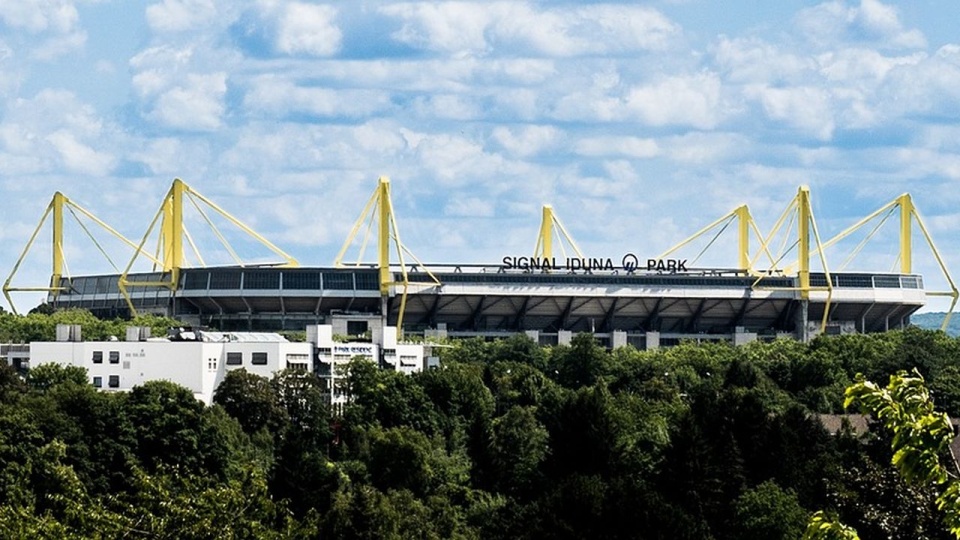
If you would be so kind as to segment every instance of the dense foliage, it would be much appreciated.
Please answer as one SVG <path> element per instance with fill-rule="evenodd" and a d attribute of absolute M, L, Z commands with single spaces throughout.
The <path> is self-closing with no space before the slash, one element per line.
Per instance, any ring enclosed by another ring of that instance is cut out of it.
<path fill-rule="evenodd" d="M 0 343 L 29 343 L 33 341 L 53 341 L 56 336 L 56 326 L 60 324 L 81 325 L 83 340 L 105 341 L 113 337 L 124 340 L 126 328 L 132 326 L 150 327 L 153 336 L 166 336 L 168 328 L 181 325 L 178 321 L 170 318 L 151 315 L 142 315 L 130 320 L 124 319 L 100 320 L 88 311 L 79 309 L 71 309 L 54 311 L 44 304 L 23 316 L 7 312 L 0 308 Z"/>
<path fill-rule="evenodd" d="M 960 415 L 960 342 L 938 332 L 910 329 L 878 335 L 825 337 L 806 344 L 787 341 L 734 346 L 690 343 L 659 351 L 603 350 L 587 335 L 577 336 L 570 346 L 542 348 L 522 336 L 495 342 L 464 340 L 443 351 L 442 368 L 412 376 L 379 369 L 365 361 L 350 362 L 344 390 L 353 397 L 342 417 L 330 417 L 317 379 L 307 374 L 285 371 L 268 380 L 240 370 L 231 372 L 216 393 L 214 407 L 203 407 L 186 390 L 166 382 L 152 382 L 125 394 L 99 393 L 89 386 L 82 370 L 37 368 L 24 380 L 5 370 L 0 378 L 0 537 L 70 538 L 528 538 L 757 539 L 800 538 L 812 511 L 822 509 L 859 531 L 862 538 L 950 538 L 937 511 L 935 489 L 904 483 L 891 466 L 890 436 L 878 428 L 861 437 L 848 428 L 831 435 L 822 426 L 817 413 L 841 413 L 845 390 L 859 373 L 882 382 L 900 369 L 916 369 L 925 377 L 937 406 L 952 416 Z"/>

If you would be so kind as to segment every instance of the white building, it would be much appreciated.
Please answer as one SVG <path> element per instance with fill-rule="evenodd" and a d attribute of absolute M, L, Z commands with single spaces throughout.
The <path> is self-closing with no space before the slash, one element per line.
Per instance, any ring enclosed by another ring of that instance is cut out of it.
<path fill-rule="evenodd" d="M 190 389 L 196 398 L 207 404 L 211 404 L 214 391 L 230 370 L 244 368 L 249 372 L 269 378 L 276 372 L 288 368 L 313 371 L 313 344 L 290 342 L 278 334 L 268 333 L 220 332 L 182 332 L 176 339 L 162 338 L 146 338 L 143 332 L 128 332 L 128 341 L 83 341 L 69 340 L 50 342 L 35 342 L 30 344 L 30 366 L 34 367 L 47 363 L 86 368 L 92 385 L 106 391 L 125 391 L 151 380 L 167 380 Z"/>
<path fill-rule="evenodd" d="M 405 343 L 398 340 L 396 327 L 373 328 L 372 334 L 375 339 L 380 337 L 381 342 L 351 341 L 334 340 L 334 325 L 312 325 L 307 328 L 307 341 L 314 343 L 317 351 L 315 371 L 320 378 L 322 386 L 329 397 L 329 402 L 333 410 L 339 414 L 349 399 L 342 384 L 346 364 L 353 358 L 358 357 L 374 362 L 380 367 L 408 374 L 439 366 L 438 358 L 429 355 L 429 347 L 421 343 Z"/>
<path fill-rule="evenodd" d="M 346 364 L 356 356 L 369 360 L 379 367 L 409 374 L 438 366 L 438 358 L 429 355 L 430 347 L 421 343 L 399 342 L 396 327 L 365 328 L 372 341 L 348 341 L 334 337 L 335 325 L 313 325 L 307 327 L 307 342 L 293 343 L 276 333 L 182 331 L 169 338 L 151 338 L 147 328 L 129 328 L 126 341 L 80 341 L 80 327 L 58 326 L 56 342 L 32 342 L 29 347 L 29 365 L 33 367 L 48 363 L 86 368 L 92 385 L 105 391 L 127 391 L 150 380 L 167 380 L 190 389 L 198 400 L 210 405 L 215 390 L 230 370 L 245 368 L 249 373 L 271 378 L 275 372 L 290 368 L 314 373 L 319 377 L 332 409 L 338 413 L 349 400 L 342 383 Z"/>

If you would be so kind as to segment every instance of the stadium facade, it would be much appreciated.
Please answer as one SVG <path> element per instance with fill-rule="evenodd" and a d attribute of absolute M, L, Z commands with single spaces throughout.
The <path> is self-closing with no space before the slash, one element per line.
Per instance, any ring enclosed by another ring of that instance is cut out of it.
<path fill-rule="evenodd" d="M 617 259 L 587 259 L 573 245 L 576 257 L 555 258 L 552 249 L 555 233 L 567 234 L 546 207 L 537 246 L 532 256 L 505 257 L 495 265 L 424 264 L 416 260 L 404 261 L 392 209 L 388 182 L 383 178 L 333 267 L 300 267 L 291 259 L 279 266 L 241 266 L 187 269 L 181 265 L 182 232 L 177 229 L 176 191 L 189 195 L 189 188 L 174 186 L 158 213 L 163 219 L 160 243 L 166 250 L 158 272 L 109 274 L 67 277 L 54 270 L 47 301 L 58 308 L 79 307 L 105 318 L 147 312 L 174 317 L 186 323 L 229 331 L 301 330 L 312 324 L 345 324 L 349 334 L 363 333 L 371 320 L 377 327 L 398 326 L 405 335 L 498 337 L 524 332 L 544 344 L 566 343 L 572 333 L 591 332 L 609 346 L 631 344 L 642 349 L 671 344 L 682 339 L 744 341 L 790 336 L 805 340 L 818 333 L 876 332 L 904 326 L 931 294 L 957 297 L 957 289 L 943 267 L 951 292 L 926 291 L 923 278 L 911 271 L 911 223 L 918 222 L 925 238 L 933 245 L 907 195 L 880 210 L 901 210 L 901 273 L 828 272 L 825 261 L 818 273 L 811 261 L 830 241 L 820 244 L 809 203 L 809 193 L 802 187 L 786 212 L 798 225 L 796 268 L 758 270 L 747 249 L 751 225 L 756 230 L 744 206 L 725 217 L 739 222 L 740 247 L 737 269 L 695 268 L 687 259 L 677 258 L 673 250 L 648 260 L 629 253 Z M 361 224 L 377 222 L 379 262 L 367 265 L 343 266 L 342 257 Z M 756 249 L 777 261 L 768 249 L 779 223 Z M 391 261 L 390 241 L 395 242 L 400 261 Z"/>

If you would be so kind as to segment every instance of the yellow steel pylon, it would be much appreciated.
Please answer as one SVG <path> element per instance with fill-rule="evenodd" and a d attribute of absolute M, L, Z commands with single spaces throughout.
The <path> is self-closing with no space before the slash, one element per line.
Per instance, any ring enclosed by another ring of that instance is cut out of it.
<path fill-rule="evenodd" d="M 564 257 L 566 259 L 566 252 L 563 246 L 565 241 L 571 248 L 578 258 L 585 258 L 582 253 L 559 219 L 554 212 L 551 205 L 543 205 L 542 210 L 542 218 L 538 236 L 534 249 L 533 257 L 542 259 L 553 260 L 553 243 L 555 231 L 559 231 L 558 240 L 562 240 L 559 244 Z"/>
<path fill-rule="evenodd" d="M 657 259 L 666 259 L 679 250 L 690 244 L 714 229 L 719 229 L 713 237 L 695 258 L 691 265 L 695 265 L 697 260 L 708 250 L 725 231 L 733 221 L 737 221 L 737 253 L 738 269 L 747 274 L 756 275 L 750 255 L 750 241 L 751 231 L 763 245 L 763 237 L 751 214 L 747 205 L 741 205 L 698 231 L 689 237 L 660 254 Z M 766 253 L 773 266 L 773 256 L 765 246 L 758 254 Z"/>
<path fill-rule="evenodd" d="M 210 219 L 198 202 L 199 201 L 269 249 L 283 260 L 278 266 L 285 267 L 296 267 L 300 264 L 292 257 L 182 181 L 176 178 L 147 229 L 133 257 L 119 278 L 118 286 L 132 313 L 137 313 L 127 288 L 134 287 L 164 287 L 175 291 L 179 282 L 180 270 L 185 266 L 183 239 L 187 240 L 202 265 L 203 258 L 184 226 L 184 202 L 189 201 L 200 214 L 224 247 L 231 255 L 239 266 L 246 266 L 226 239 Z M 130 271 L 144 247 L 158 221 L 161 221 L 158 243 L 160 253 L 151 258 L 155 264 L 155 270 L 158 266 L 165 277 L 158 281 L 132 281 L 128 278 Z"/>
<path fill-rule="evenodd" d="M 130 247 L 137 250 L 137 245 L 88 211 L 58 191 L 53 196 L 40 219 L 3 286 L 3 293 L 13 312 L 18 313 L 10 295 L 11 292 L 48 292 L 56 299 L 60 292 L 69 288 L 69 285 L 63 285 L 66 266 L 64 243 L 64 210 L 68 211 L 81 228 L 111 265 L 119 272 L 112 260 L 97 240 L 79 218 L 78 212 Z M 48 217 L 52 220 L 52 267 L 49 285 L 45 287 L 38 286 L 18 287 L 13 286 L 12 282 Z"/>
<path fill-rule="evenodd" d="M 926 291 L 929 296 L 951 297 L 951 303 L 941 327 L 945 331 L 960 296 L 958 289 L 948 270 L 944 261 L 919 213 L 909 193 L 904 193 L 834 236 L 823 244 L 824 249 L 831 247 L 880 217 L 876 224 L 851 252 L 839 268 L 845 268 L 862 250 L 866 244 L 877 232 L 891 215 L 899 210 L 899 265 L 901 274 L 911 274 L 913 270 L 913 222 L 918 225 L 925 241 L 935 259 L 949 286 L 949 291 Z"/>
<path fill-rule="evenodd" d="M 760 272 L 753 286 L 759 289 L 764 278 L 774 273 L 775 267 L 793 248 L 797 249 L 798 259 L 797 267 L 798 288 L 761 287 L 767 289 L 794 290 L 799 292 L 801 301 L 806 305 L 812 291 L 823 291 L 827 294 L 821 326 L 821 332 L 825 331 L 828 319 L 833 290 L 832 279 L 824 252 L 825 245 L 821 241 L 811 204 L 809 186 L 800 186 L 797 194 L 787 207 L 761 245 L 760 250 L 751 262 L 751 268 L 763 251 L 769 253 L 771 243 L 787 223 L 786 232 L 783 237 L 783 248 L 767 273 Z M 826 286 L 812 286 L 810 280 L 811 239 L 816 243 L 816 252 L 820 260 L 826 283 Z M 790 230 L 795 221 L 797 228 L 797 238 L 791 243 Z"/>
<path fill-rule="evenodd" d="M 419 261 L 416 256 L 405 247 L 401 241 L 390 194 L 390 181 L 388 177 L 380 176 L 377 186 L 351 230 L 334 262 L 335 267 L 344 267 L 343 259 L 347 251 L 354 242 L 358 233 L 364 222 L 369 222 L 362 241 L 355 267 L 361 266 L 366 246 L 375 221 L 378 223 L 377 233 L 378 259 L 376 265 L 379 271 L 380 291 L 382 298 L 386 299 L 392 288 L 399 285 L 403 288 L 398 316 L 397 327 L 399 334 L 403 332 L 402 325 L 409 285 L 408 273 L 404 258 L 404 252 L 413 259 L 419 267 L 424 269 L 436 286 L 441 284 L 434 274 Z M 400 267 L 401 281 L 396 281 L 391 270 L 390 251 L 391 242 L 395 246 Z"/>

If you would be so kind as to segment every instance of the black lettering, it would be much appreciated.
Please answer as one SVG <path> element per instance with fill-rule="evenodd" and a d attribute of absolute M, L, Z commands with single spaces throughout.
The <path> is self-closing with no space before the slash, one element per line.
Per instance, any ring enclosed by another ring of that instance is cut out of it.
<path fill-rule="evenodd" d="M 677 271 L 680 271 L 684 272 L 688 271 L 686 266 L 687 260 L 685 259 L 680 261 L 679 260 L 677 267 Z"/>
<path fill-rule="evenodd" d="M 647 259 L 647 270 L 649 271 L 658 269 L 657 268 L 658 259 Z"/>
<path fill-rule="evenodd" d="M 502 263 L 505 269 L 512 269 L 514 266 L 511 261 L 511 257 L 507 256 L 506 256 L 502 258 Z"/>

